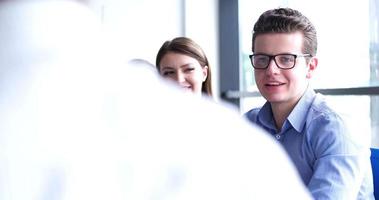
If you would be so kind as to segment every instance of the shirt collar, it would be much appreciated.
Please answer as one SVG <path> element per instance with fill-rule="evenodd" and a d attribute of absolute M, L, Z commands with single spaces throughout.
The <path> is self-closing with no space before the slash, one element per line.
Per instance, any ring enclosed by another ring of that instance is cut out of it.
<path fill-rule="evenodd" d="M 294 108 L 288 117 L 287 120 L 297 132 L 302 132 L 304 126 L 306 121 L 306 117 L 308 113 L 310 107 L 316 95 L 315 91 L 314 91 L 309 85 L 304 94 Z M 272 112 L 271 105 L 268 101 L 262 107 L 259 112 L 257 116 L 257 121 L 258 121 L 265 127 L 276 131 L 275 123 L 274 120 Z"/>
<path fill-rule="evenodd" d="M 271 104 L 267 101 L 262 107 L 259 112 L 257 116 L 257 121 L 258 121 L 265 127 L 273 130 L 276 131 L 276 128 L 275 124 L 271 107 Z"/>
<path fill-rule="evenodd" d="M 297 132 L 302 132 L 303 128 L 305 125 L 306 119 L 309 109 L 313 102 L 316 95 L 315 91 L 309 86 L 306 90 L 304 94 L 294 108 L 290 114 L 287 119 L 291 124 Z"/>

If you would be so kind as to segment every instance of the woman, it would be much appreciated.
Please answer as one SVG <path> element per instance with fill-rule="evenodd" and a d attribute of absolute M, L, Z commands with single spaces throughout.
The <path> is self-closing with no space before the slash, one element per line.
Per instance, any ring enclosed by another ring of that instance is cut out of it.
<path fill-rule="evenodd" d="M 158 72 L 165 78 L 170 79 L 178 83 L 181 87 L 194 93 L 199 95 L 204 94 L 212 96 L 211 76 L 211 72 L 208 60 L 204 52 L 201 47 L 189 38 L 183 37 L 177 37 L 170 41 L 164 42 L 157 54 L 156 60 L 156 64 Z"/>

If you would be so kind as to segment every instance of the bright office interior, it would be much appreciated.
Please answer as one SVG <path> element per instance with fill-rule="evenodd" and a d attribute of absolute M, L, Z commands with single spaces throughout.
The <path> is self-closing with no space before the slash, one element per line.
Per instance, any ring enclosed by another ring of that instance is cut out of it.
<path fill-rule="evenodd" d="M 317 89 L 336 89 L 343 93 L 339 95 L 333 94 L 333 90 L 327 97 L 339 112 L 347 119 L 349 124 L 356 130 L 357 139 L 371 138 L 371 147 L 379 147 L 379 29 L 379 4 L 378 0 L 329 1 L 327 7 L 323 1 L 307 0 L 269 0 L 265 1 L 253 0 L 211 0 L 207 1 L 195 0 L 163 0 L 159 1 L 149 0 L 81 0 L 92 8 L 101 19 L 104 25 L 117 39 L 117 44 L 125 59 L 142 58 L 154 63 L 156 54 L 161 44 L 165 41 L 178 36 L 186 36 L 192 38 L 204 48 L 212 66 L 214 91 L 219 97 L 229 88 L 220 87 L 220 83 L 228 82 L 228 74 L 220 74 L 225 72 L 220 69 L 220 46 L 225 42 L 225 38 L 220 38 L 220 23 L 229 28 L 237 27 L 238 39 L 229 39 L 233 42 L 237 43 L 239 55 L 236 66 L 228 66 L 233 73 L 238 75 L 238 93 L 245 94 L 238 97 L 238 106 L 241 113 L 257 106 L 262 105 L 263 99 L 255 94 L 257 90 L 254 81 L 254 73 L 247 56 L 251 52 L 250 48 L 253 23 L 264 10 L 277 7 L 291 7 L 299 10 L 309 17 L 316 27 L 319 41 L 318 55 L 320 63 L 315 77 L 312 84 Z M 238 21 L 236 26 L 226 24 L 219 18 L 229 11 L 225 8 L 225 4 L 238 7 Z M 224 5 L 224 9 L 220 9 Z"/>

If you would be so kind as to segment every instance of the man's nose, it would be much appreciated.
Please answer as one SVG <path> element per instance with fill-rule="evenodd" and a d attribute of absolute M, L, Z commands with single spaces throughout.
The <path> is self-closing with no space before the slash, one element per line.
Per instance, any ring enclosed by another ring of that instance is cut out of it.
<path fill-rule="evenodd" d="M 271 59 L 269 62 L 268 66 L 266 70 L 266 73 L 277 73 L 280 69 L 277 65 L 274 59 Z"/>

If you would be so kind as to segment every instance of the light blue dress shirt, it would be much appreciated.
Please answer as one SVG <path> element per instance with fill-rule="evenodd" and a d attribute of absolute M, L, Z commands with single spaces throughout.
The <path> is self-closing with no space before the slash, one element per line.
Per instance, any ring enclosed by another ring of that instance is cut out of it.
<path fill-rule="evenodd" d="M 248 111 L 245 115 L 248 119 L 262 127 L 276 138 L 282 145 L 290 156 L 298 171 L 303 181 L 307 186 L 315 199 L 331 199 L 335 200 L 356 199 L 374 199 L 373 192 L 373 185 L 369 153 L 369 148 L 358 144 L 352 140 L 344 122 L 339 115 L 326 104 L 325 100 L 321 94 L 316 94 L 313 89 L 308 88 L 303 96 L 292 111 L 283 125 L 282 129 L 278 132 L 275 125 L 270 103 L 266 102 L 262 108 L 256 108 Z"/>

